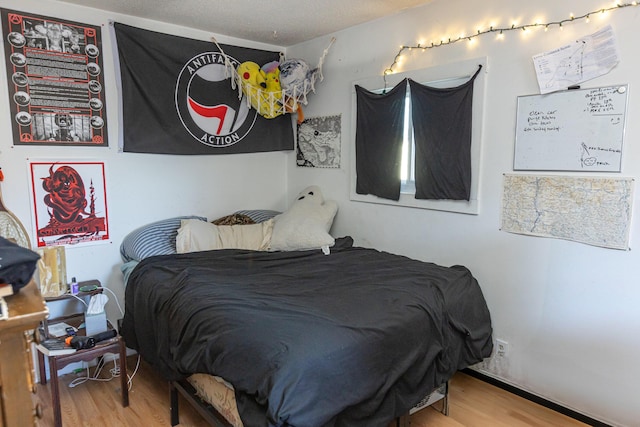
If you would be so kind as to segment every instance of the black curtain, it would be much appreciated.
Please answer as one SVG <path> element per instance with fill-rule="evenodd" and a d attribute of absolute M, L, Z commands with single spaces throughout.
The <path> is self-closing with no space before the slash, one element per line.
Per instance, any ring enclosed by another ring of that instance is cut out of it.
<path fill-rule="evenodd" d="M 399 200 L 401 183 L 400 176 L 403 136 L 404 108 L 407 84 L 406 79 L 399 83 L 385 94 L 375 94 L 357 85 L 355 86 L 357 98 L 356 139 L 356 170 L 357 174 L 356 193 L 361 194 L 370 194 L 386 199 Z"/>
<path fill-rule="evenodd" d="M 469 200 L 471 184 L 471 141 L 473 84 L 481 68 L 481 65 L 468 82 L 454 88 L 434 88 L 409 80 L 411 99 L 415 149 L 415 165 L 416 199 L 436 199 Z"/>

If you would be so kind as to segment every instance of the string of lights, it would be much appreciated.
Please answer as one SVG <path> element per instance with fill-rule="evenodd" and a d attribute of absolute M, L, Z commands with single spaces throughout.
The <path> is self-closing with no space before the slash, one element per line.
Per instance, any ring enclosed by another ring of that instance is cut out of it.
<path fill-rule="evenodd" d="M 450 45 L 465 40 L 471 42 L 476 38 L 491 33 L 497 33 L 498 37 L 502 37 L 505 32 L 512 31 L 527 31 L 534 28 L 544 27 L 545 32 L 552 27 L 556 27 L 562 29 L 564 24 L 580 20 L 584 20 L 588 23 L 591 16 L 599 13 L 603 14 L 607 12 L 633 6 L 638 6 L 638 1 L 633 1 L 629 3 L 618 3 L 614 6 L 603 8 L 578 16 L 571 15 L 565 19 L 543 23 L 535 23 L 520 25 L 513 24 L 507 27 L 497 27 L 491 26 L 485 30 L 478 29 L 475 33 L 471 33 L 467 35 L 463 35 L 453 38 L 441 39 L 438 43 L 431 42 L 425 45 L 419 43 L 414 46 L 405 45 L 401 46 L 392 63 L 388 68 L 384 70 L 384 76 L 386 82 L 386 76 L 394 72 L 394 67 L 398 65 L 403 54 L 406 50 L 410 51 L 414 49 L 425 51 L 429 49 Z"/>

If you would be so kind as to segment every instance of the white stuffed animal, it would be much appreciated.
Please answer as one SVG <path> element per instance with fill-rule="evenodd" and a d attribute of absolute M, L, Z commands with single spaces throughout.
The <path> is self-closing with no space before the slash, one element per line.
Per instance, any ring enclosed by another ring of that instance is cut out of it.
<path fill-rule="evenodd" d="M 332 200 L 325 201 L 319 186 L 310 186 L 300 192 L 290 209 L 274 218 L 275 222 L 271 240 L 270 249 L 274 251 L 308 250 L 321 248 L 327 253 L 329 248 L 335 244 L 335 239 L 328 233 L 338 209 L 337 203 Z"/>

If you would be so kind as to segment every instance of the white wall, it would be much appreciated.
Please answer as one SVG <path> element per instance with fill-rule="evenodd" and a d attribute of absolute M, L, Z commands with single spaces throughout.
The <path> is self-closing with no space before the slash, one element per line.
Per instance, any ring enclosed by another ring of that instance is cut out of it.
<path fill-rule="evenodd" d="M 491 360 L 477 367 L 488 374 L 590 416 L 615 425 L 640 426 L 640 338 L 640 252 L 634 247 L 640 243 L 640 206 L 635 202 L 630 251 L 605 249 L 562 240 L 528 237 L 499 231 L 503 173 L 512 172 L 516 97 L 522 95 L 539 93 L 531 56 L 553 49 L 612 23 L 618 40 L 622 62 L 609 74 L 583 84 L 583 88 L 625 83 L 630 85 L 622 173 L 605 175 L 638 177 L 640 170 L 640 124 L 635 118 L 640 112 L 640 82 L 637 31 L 640 26 L 640 6 L 592 16 L 589 23 L 581 21 L 543 31 L 507 33 L 501 42 L 492 35 L 479 36 L 474 44 L 466 42 L 420 52 L 414 51 L 397 71 L 419 69 L 484 56 L 489 57 L 480 180 L 480 213 L 476 216 L 354 202 L 349 200 L 351 152 L 354 137 L 351 94 L 353 81 L 380 75 L 392 62 L 401 45 L 453 37 L 493 26 L 555 21 L 612 6 L 614 2 L 593 0 L 519 2 L 500 0 L 481 2 L 462 0 L 436 0 L 426 6 L 333 34 L 338 38 L 326 58 L 324 76 L 304 113 L 307 117 L 342 114 L 342 167 L 338 170 L 297 168 L 292 154 L 288 164 L 289 200 L 306 185 L 319 184 L 327 197 L 337 200 L 340 207 L 332 234 L 353 236 L 356 243 L 446 265 L 461 264 L 468 266 L 480 282 L 492 314 L 494 336 L 510 343 L 506 362 Z M 301 57 L 314 64 L 329 40 L 328 36 L 287 49 L 288 57 Z"/>
<path fill-rule="evenodd" d="M 466 42 L 412 55 L 400 69 L 418 69 L 488 55 L 487 94 L 482 155 L 480 214 L 476 216 L 349 202 L 349 155 L 353 141 L 351 99 L 352 81 L 383 74 L 402 44 L 413 44 L 493 25 L 564 19 L 571 13 L 578 15 L 612 4 L 591 0 L 557 2 L 546 0 L 537 2 L 438 0 L 424 7 L 340 32 L 326 59 L 323 80 L 305 111 L 307 116 L 342 114 L 343 167 L 338 170 L 296 168 L 294 154 L 275 153 L 220 156 L 172 156 L 117 153 L 118 107 L 113 64 L 108 57 L 106 76 L 110 148 L 12 146 L 5 71 L 0 72 L 0 164 L 6 177 L 2 187 L 5 204 L 29 227 L 31 222 L 26 158 L 96 159 L 106 161 L 111 243 L 67 249 L 68 272 L 80 280 L 97 278 L 123 298 L 118 247 L 123 235 L 141 224 L 174 215 L 192 213 L 215 217 L 240 208 L 283 208 L 306 185 L 317 184 L 341 204 L 333 234 L 354 236 L 357 243 L 447 265 L 464 264 L 472 270 L 482 286 L 492 314 L 495 336 L 510 342 L 508 363 L 488 363 L 479 367 L 485 372 L 593 417 L 616 425 L 639 426 L 640 330 L 640 256 L 635 249 L 627 252 L 603 249 L 566 241 L 519 236 L 498 231 L 502 174 L 512 170 L 516 96 L 538 92 L 530 57 L 590 33 L 611 22 L 618 37 L 622 61 L 611 73 L 583 85 L 588 87 L 627 82 L 630 86 L 622 175 L 636 177 L 640 174 L 639 124 L 634 119 L 640 108 L 635 88 L 639 83 L 636 29 L 640 23 L 640 7 L 611 12 L 604 20 L 593 16 L 589 25 L 582 21 L 526 36 L 509 32 L 501 43 L 490 36 L 480 37 L 472 49 Z M 46 0 L 0 0 L 3 7 L 103 26 L 103 50 L 113 50 L 107 27 L 109 18 L 140 27 L 208 41 L 208 33 Z M 287 54 L 315 62 L 330 40 L 326 37 L 293 47 Z M 636 201 L 631 240 L 632 247 L 639 242 L 638 205 Z M 251 47 L 278 48 L 217 36 L 218 41 Z M 117 308 L 109 304 L 109 318 L 118 319 Z"/>
<path fill-rule="evenodd" d="M 111 243 L 66 248 L 68 280 L 74 275 L 79 280 L 98 279 L 118 296 L 122 306 L 124 292 L 120 264 L 119 245 L 125 235 L 140 225 L 156 220 L 184 214 L 196 214 L 214 218 L 245 208 L 264 208 L 283 209 L 285 204 L 285 168 L 286 154 L 281 152 L 252 154 L 192 156 L 150 155 L 118 152 L 118 115 L 120 98 L 116 88 L 116 76 L 112 57 L 113 47 L 108 24 L 111 20 L 152 30 L 208 41 L 213 34 L 127 16 L 120 16 L 102 11 L 49 0 L 0 0 L 0 7 L 90 24 L 102 26 L 102 39 L 105 56 L 105 78 L 109 143 L 109 148 L 73 147 L 13 146 L 9 109 L 5 66 L 0 73 L 0 166 L 6 176 L 1 188 L 5 205 L 18 216 L 33 236 L 27 165 L 27 159 L 59 159 L 64 160 L 87 159 L 106 161 L 107 197 Z M 216 35 L 218 42 L 278 51 L 282 48 Z M 107 303 L 108 317 L 113 321 L 121 316 L 115 303 Z M 52 312 L 63 309 L 57 303 L 51 306 Z"/>

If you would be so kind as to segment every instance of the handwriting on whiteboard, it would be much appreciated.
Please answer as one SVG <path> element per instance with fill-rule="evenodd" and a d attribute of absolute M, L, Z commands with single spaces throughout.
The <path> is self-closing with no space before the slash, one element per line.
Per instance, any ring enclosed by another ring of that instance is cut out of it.
<path fill-rule="evenodd" d="M 626 108 L 627 85 L 557 92 L 545 95 L 518 96 L 514 170 L 608 171 L 613 172 L 620 172 Z"/>

